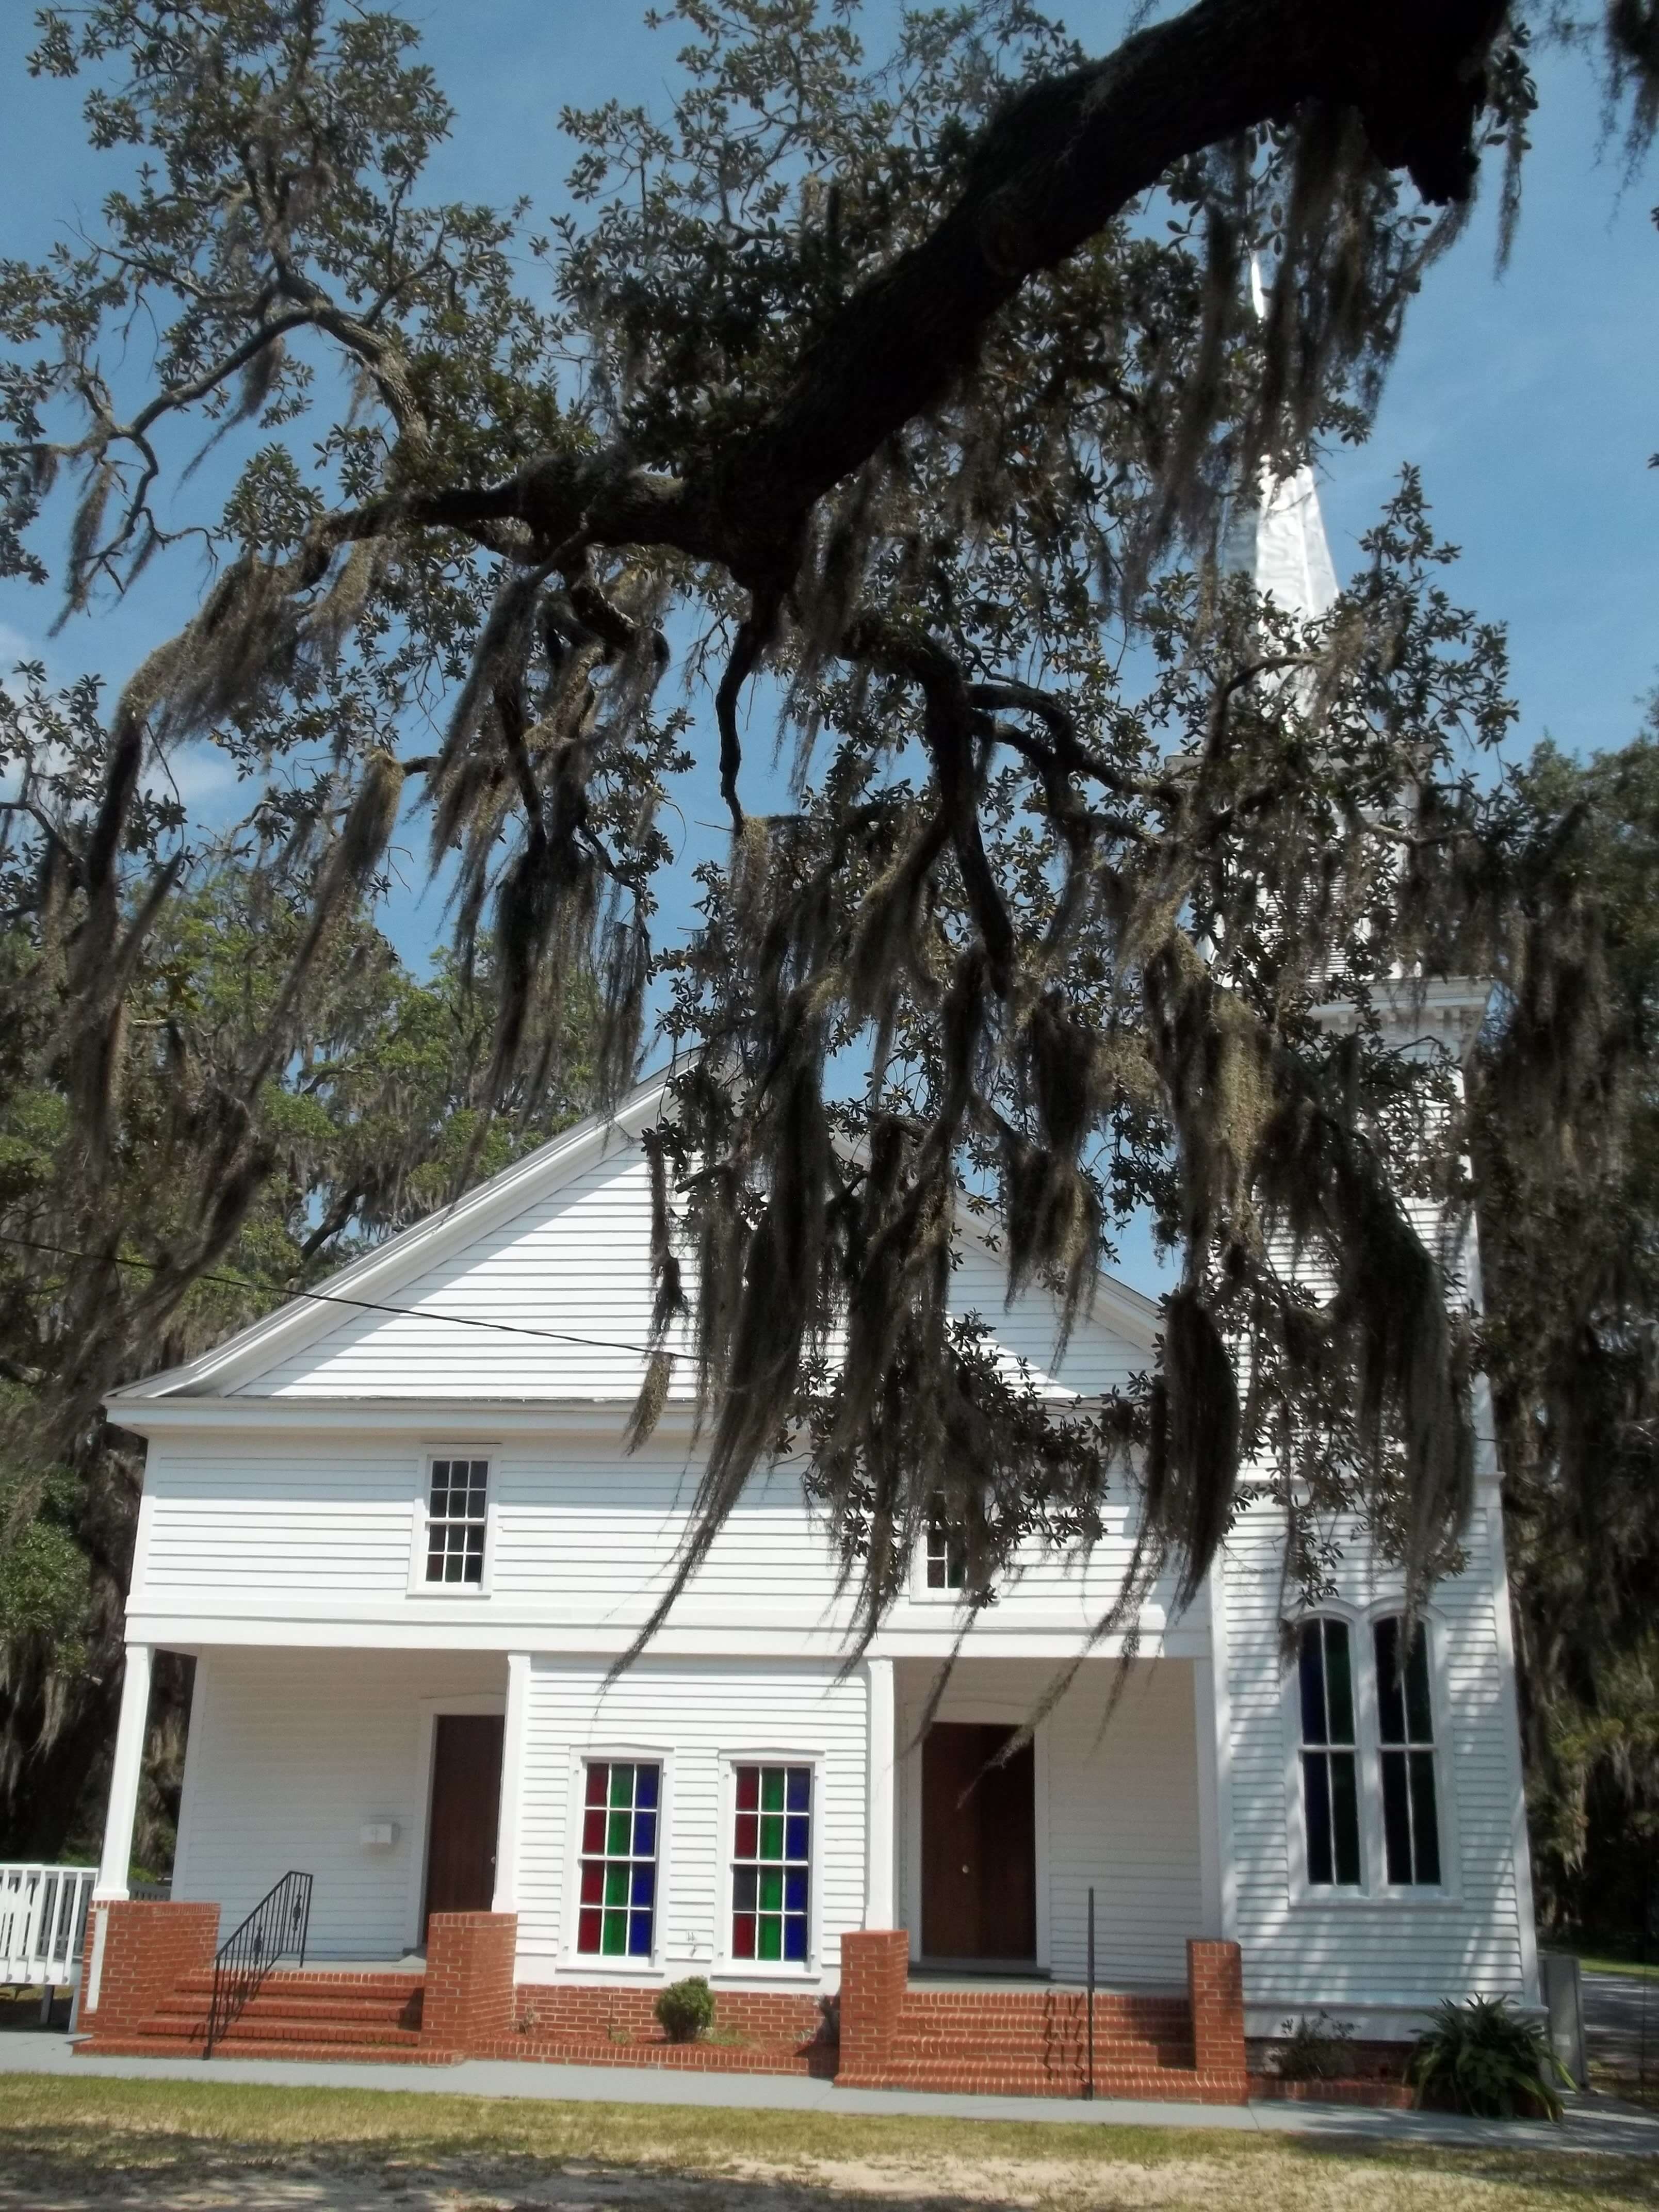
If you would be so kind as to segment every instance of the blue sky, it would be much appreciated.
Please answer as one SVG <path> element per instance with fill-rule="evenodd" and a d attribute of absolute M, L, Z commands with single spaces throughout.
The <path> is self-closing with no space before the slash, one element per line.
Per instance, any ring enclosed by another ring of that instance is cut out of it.
<path fill-rule="evenodd" d="M 1603 143 L 1598 91 L 1582 60 L 1547 57 L 1519 236 L 1509 270 L 1494 276 L 1495 173 L 1465 236 L 1426 281 L 1369 445 L 1330 457 L 1321 486 L 1335 566 L 1344 574 L 1402 462 L 1419 463 L 1441 531 L 1463 550 L 1451 586 L 1465 603 L 1510 626 L 1523 747 L 1547 733 L 1579 754 L 1619 745 L 1635 735 L 1659 667 L 1659 472 L 1645 465 L 1659 441 L 1659 235 L 1653 228 L 1654 171 L 1627 179 L 1619 145 Z M 617 96 L 665 108 L 677 37 L 646 32 L 636 0 L 581 8 L 567 0 L 430 0 L 410 13 L 459 112 L 455 137 L 435 164 L 434 194 L 502 201 L 529 192 L 539 216 L 560 205 L 568 151 L 556 130 L 558 108 Z M 35 83 L 22 75 L 33 10 L 13 0 L 0 19 L 0 254 L 36 256 L 79 210 L 90 219 L 110 178 L 81 139 L 77 88 Z M 189 558 L 153 565 L 132 602 L 46 639 L 56 604 L 19 584 L 0 585 L 0 662 L 37 653 L 62 677 L 94 667 L 118 684 L 146 649 L 187 614 L 201 578 Z M 393 919 L 404 952 L 416 957 L 441 926 L 438 900 L 421 897 L 412 847 L 408 884 Z M 693 849 L 713 849 L 720 810 L 711 769 L 682 794 Z M 1066 11 L 1067 24 L 1092 51 L 1105 52 L 1122 31 L 1124 8 L 1098 3 Z M 221 769 L 198 760 L 185 788 L 206 808 L 231 804 Z"/>

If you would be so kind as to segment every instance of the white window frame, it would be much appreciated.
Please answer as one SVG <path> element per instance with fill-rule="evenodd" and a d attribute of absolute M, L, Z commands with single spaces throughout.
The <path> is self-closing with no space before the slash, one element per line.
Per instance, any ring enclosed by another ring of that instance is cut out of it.
<path fill-rule="evenodd" d="M 434 1439 L 423 1442 L 412 1511 L 408 1595 L 445 1602 L 474 1602 L 491 1595 L 499 1506 L 500 1444 L 495 1441 Z M 486 1462 L 484 1547 L 481 1577 L 477 1583 L 429 1582 L 426 1577 L 433 1464 L 436 1461 L 465 1459 Z"/>
<path fill-rule="evenodd" d="M 823 1978 L 823 1889 L 826 1856 L 825 1751 L 822 1748 L 770 1744 L 722 1749 L 719 1754 L 719 1805 L 717 1908 L 711 1983 L 738 1986 L 757 1981 L 817 1989 Z M 811 1855 L 809 1863 L 808 1957 L 805 1962 L 738 1959 L 731 1953 L 736 1804 L 735 1769 L 741 1765 L 796 1765 L 811 1768 Z"/>
<path fill-rule="evenodd" d="M 965 1584 L 956 1587 L 932 1588 L 927 1582 L 927 1528 L 924 1526 L 915 1544 L 911 1562 L 910 1594 L 913 1601 L 935 1607 L 943 1606 L 954 1609 L 963 1607 L 967 1602 L 968 1594 Z"/>
<path fill-rule="evenodd" d="M 1436 1608 L 1424 1607 L 1420 1615 L 1426 1638 L 1431 1706 L 1435 1729 L 1436 1794 L 1442 1879 L 1441 1885 L 1391 1884 L 1387 1880 L 1374 1633 L 1376 1621 L 1402 1613 L 1402 1601 L 1392 1596 L 1361 1606 L 1340 1600 L 1326 1601 L 1297 1620 L 1297 1629 L 1316 1617 L 1342 1620 L 1348 1627 L 1354 1692 L 1361 1881 L 1356 1886 L 1315 1885 L 1308 1879 L 1298 1666 L 1295 1651 L 1283 1670 L 1280 1700 L 1290 1901 L 1297 1910 L 1343 1911 L 1409 1905 L 1429 1911 L 1460 1905 L 1459 1850 L 1450 1750 L 1444 1624 Z"/>
<path fill-rule="evenodd" d="M 674 1753 L 668 1747 L 642 1742 L 606 1740 L 571 1747 L 568 1756 L 563 1911 L 561 1916 L 559 1967 L 572 1976 L 601 1983 L 621 1978 L 665 1984 L 670 1977 L 665 1940 L 673 1827 Z M 659 1768 L 655 1901 L 653 1920 L 653 1949 L 649 1960 L 585 1954 L 578 1949 L 582 1828 L 587 1765 L 601 1762 L 653 1763 Z"/>

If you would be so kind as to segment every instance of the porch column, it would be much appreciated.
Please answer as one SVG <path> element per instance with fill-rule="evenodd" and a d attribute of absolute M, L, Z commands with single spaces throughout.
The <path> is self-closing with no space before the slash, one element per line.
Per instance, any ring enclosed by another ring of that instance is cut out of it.
<path fill-rule="evenodd" d="M 890 1929 L 894 1927 L 894 1814 L 895 1717 L 893 1662 L 885 1658 L 872 1658 L 865 1661 L 867 1685 L 868 1750 L 865 1929 Z"/>
<path fill-rule="evenodd" d="M 109 1802 L 99 1877 L 94 1894 L 96 1900 L 125 1900 L 129 1897 L 128 1878 L 147 1724 L 152 1670 L 153 1646 L 131 1642 L 125 1648 L 125 1667 L 112 1765 Z"/>
<path fill-rule="evenodd" d="M 516 1911 L 521 1784 L 527 1741 L 531 1654 L 516 1652 L 508 1655 L 508 1681 L 504 1726 L 492 1911 L 498 1914 Z"/>

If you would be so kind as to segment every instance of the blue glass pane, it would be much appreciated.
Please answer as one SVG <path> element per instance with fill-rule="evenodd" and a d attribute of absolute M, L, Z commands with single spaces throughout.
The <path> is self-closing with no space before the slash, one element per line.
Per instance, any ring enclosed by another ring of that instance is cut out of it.
<path fill-rule="evenodd" d="M 634 1822 L 634 1853 L 636 1857 L 653 1857 L 655 1853 L 656 1816 L 654 1813 L 635 1813 Z"/>
<path fill-rule="evenodd" d="M 807 1894 L 807 1876 L 805 1869 L 787 1870 L 784 1887 L 784 1905 L 786 1911 L 793 1913 L 804 1913 L 806 1908 Z"/>
<path fill-rule="evenodd" d="M 792 1813 L 806 1811 L 810 1803 L 811 1769 L 805 1767 L 792 1767 L 787 1771 L 787 1809 Z"/>
<path fill-rule="evenodd" d="M 799 1916 L 787 1916 L 785 1920 L 783 1952 L 784 1959 L 793 1961 L 805 1961 L 806 1955 L 805 1919 Z"/>
<path fill-rule="evenodd" d="M 651 1951 L 652 1916 L 650 1911 L 634 1911 L 630 1915 L 629 1954 L 638 1957 L 649 1957 Z"/>
<path fill-rule="evenodd" d="M 635 1800 L 636 1808 L 654 1809 L 658 1803 L 659 1768 L 653 1765 L 641 1765 L 636 1770 Z"/>
<path fill-rule="evenodd" d="M 805 1815 L 790 1815 L 787 1820 L 787 1841 L 785 1856 L 793 1861 L 804 1860 L 809 1856 L 810 1818 Z"/>
<path fill-rule="evenodd" d="M 648 1865 L 635 1865 L 632 1870 L 630 1902 L 635 1907 L 648 1906 L 653 1902 L 654 1888 L 654 1867 Z"/>

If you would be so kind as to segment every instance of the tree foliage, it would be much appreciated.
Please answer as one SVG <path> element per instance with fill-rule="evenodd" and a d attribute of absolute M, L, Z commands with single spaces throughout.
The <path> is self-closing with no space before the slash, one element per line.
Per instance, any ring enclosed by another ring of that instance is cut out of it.
<path fill-rule="evenodd" d="M 146 863 L 147 764 L 205 735 L 266 783 L 257 871 L 287 871 L 311 903 L 277 1006 L 289 1023 L 317 991 L 333 916 L 373 884 L 400 810 L 418 804 L 455 882 L 462 959 L 488 927 L 499 993 L 487 1090 L 553 1079 L 570 982 L 587 962 L 603 986 L 596 1073 L 606 1097 L 633 1072 L 653 982 L 690 1059 L 657 1143 L 659 1345 L 634 1432 L 661 1406 L 675 1316 L 696 1304 L 695 1388 L 710 1442 L 689 1573 L 750 1472 L 799 1423 L 869 1628 L 893 1593 L 897 1553 L 940 1497 L 973 1534 L 969 1599 L 982 1603 L 1032 1522 L 1085 1543 L 1113 1468 L 1143 1468 L 1142 1576 L 1199 1583 L 1252 1461 L 1285 1498 L 1363 1511 L 1420 1581 L 1453 1545 L 1468 1491 L 1468 1334 L 1448 1319 L 1449 1255 L 1424 1248 L 1401 1194 L 1455 1181 L 1455 1145 L 1422 1151 L 1447 1071 L 1386 1052 L 1377 1009 L 1389 977 L 1493 972 L 1528 957 L 1482 753 L 1510 722 L 1501 636 L 1457 605 L 1414 477 L 1379 519 L 1351 590 L 1316 624 L 1258 600 L 1220 558 L 1229 518 L 1313 441 L 1363 434 L 1422 268 L 1455 238 L 1489 147 L 1505 147 L 1510 212 L 1533 102 L 1527 15 L 1492 0 L 1200 0 L 1093 60 L 1024 0 L 902 16 L 890 55 L 868 55 L 854 0 L 686 0 L 653 21 L 681 38 L 671 110 L 569 112 L 570 204 L 553 220 L 426 199 L 421 173 L 452 116 L 404 24 L 317 0 L 100 0 L 43 12 L 36 70 L 85 79 L 90 137 L 125 167 L 88 234 L 1 277 L 12 568 L 34 575 L 54 482 L 73 507 L 60 582 L 71 615 L 188 536 L 216 564 L 200 611 L 131 676 L 107 716 L 88 840 L 71 852 L 47 808 L 20 826 L 40 889 L 18 906 L 64 977 L 53 1045 L 91 1146 L 106 1141 L 126 975 L 187 880 L 162 840 Z M 1139 1395 L 1032 1439 L 1033 1408 L 946 1314 L 952 1222 L 998 1203 L 1011 1285 L 1051 1281 L 1074 1316 L 1122 1218 L 1144 1207 L 1182 1258 L 1158 1368 Z M 703 719 L 659 703 L 675 641 L 708 708 L 732 837 L 687 946 L 653 945 L 665 786 Z M 223 1139 L 173 1265 L 182 1284 L 241 1232 L 245 1133 Z M 1621 3 L 1603 25 L 1610 88 L 1650 125 L 1655 19 Z M 758 702 L 796 763 L 787 803 L 747 811 L 744 720 Z M 217 508 L 179 466 L 193 438 L 228 484 Z M 1246 281 L 1253 250 L 1269 272 L 1260 322 Z"/>

